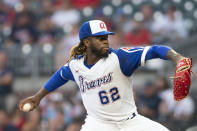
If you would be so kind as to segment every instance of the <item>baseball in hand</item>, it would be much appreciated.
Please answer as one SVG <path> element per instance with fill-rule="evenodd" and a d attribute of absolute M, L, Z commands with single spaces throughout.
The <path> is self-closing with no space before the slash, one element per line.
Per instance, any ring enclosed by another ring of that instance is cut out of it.
<path fill-rule="evenodd" d="M 30 111 L 31 107 L 31 104 L 29 103 L 27 103 L 23 105 L 23 111 L 26 112 Z"/>

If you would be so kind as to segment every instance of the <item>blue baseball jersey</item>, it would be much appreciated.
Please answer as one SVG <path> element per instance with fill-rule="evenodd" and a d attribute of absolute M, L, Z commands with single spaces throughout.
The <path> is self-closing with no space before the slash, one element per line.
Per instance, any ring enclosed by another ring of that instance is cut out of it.
<path fill-rule="evenodd" d="M 93 65 L 88 65 L 85 63 L 84 56 L 80 56 L 78 59 L 74 59 L 65 65 L 54 74 L 49 80 L 44 87 L 47 91 L 52 91 L 64 84 L 69 80 L 75 81 L 79 87 L 82 97 L 83 103 L 87 111 L 88 116 L 91 116 L 95 118 L 104 120 L 113 121 L 120 121 L 125 119 L 132 115 L 133 112 L 136 112 L 136 107 L 133 96 L 132 85 L 132 73 L 140 66 L 144 66 L 146 60 L 156 58 L 167 59 L 166 56 L 167 53 L 170 48 L 165 46 L 145 46 L 147 47 L 125 48 L 121 48 L 116 50 L 111 48 L 110 49 L 108 57 L 100 59 L 98 62 Z"/>

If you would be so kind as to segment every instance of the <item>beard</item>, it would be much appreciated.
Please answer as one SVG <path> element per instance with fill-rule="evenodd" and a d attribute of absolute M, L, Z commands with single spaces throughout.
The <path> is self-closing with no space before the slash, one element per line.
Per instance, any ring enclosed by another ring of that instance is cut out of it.
<path fill-rule="evenodd" d="M 109 53 L 109 50 L 104 50 L 104 48 L 101 48 L 99 49 L 94 46 L 94 44 L 91 44 L 90 48 L 92 53 L 97 56 L 97 57 L 102 58 L 108 57 Z"/>

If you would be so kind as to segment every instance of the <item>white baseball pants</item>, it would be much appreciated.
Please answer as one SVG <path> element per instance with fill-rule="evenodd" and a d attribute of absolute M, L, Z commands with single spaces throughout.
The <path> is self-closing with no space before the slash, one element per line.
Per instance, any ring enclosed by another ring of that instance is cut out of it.
<path fill-rule="evenodd" d="M 119 122 L 111 122 L 99 120 L 88 116 L 85 121 L 85 124 L 82 126 L 81 131 L 170 131 L 167 128 L 160 124 L 145 117 L 138 114 L 133 118 L 128 120 L 127 120 Z"/>

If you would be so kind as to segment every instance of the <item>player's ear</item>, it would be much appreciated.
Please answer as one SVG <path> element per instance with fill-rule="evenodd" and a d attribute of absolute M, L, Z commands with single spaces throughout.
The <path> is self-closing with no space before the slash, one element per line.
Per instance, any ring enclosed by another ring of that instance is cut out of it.
<path fill-rule="evenodd" d="M 90 40 L 86 38 L 82 40 L 84 41 L 83 42 L 86 47 L 89 47 L 90 43 Z"/>

